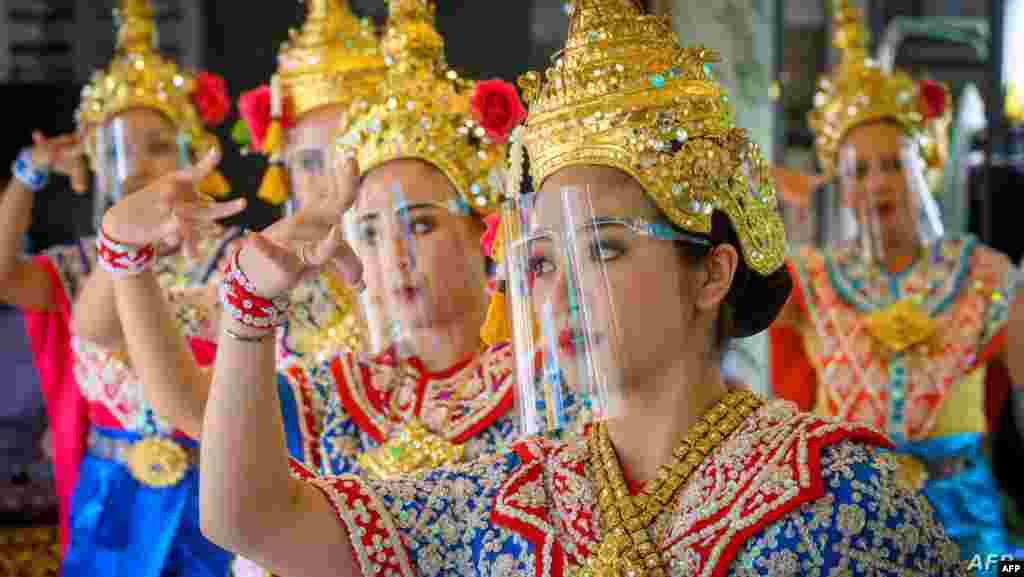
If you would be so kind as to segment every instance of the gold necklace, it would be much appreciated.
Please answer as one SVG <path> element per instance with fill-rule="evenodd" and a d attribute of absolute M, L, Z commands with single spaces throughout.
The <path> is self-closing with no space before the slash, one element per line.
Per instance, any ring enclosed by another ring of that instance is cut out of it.
<path fill-rule="evenodd" d="M 590 465 L 588 472 L 598 492 L 602 540 L 588 561 L 580 577 L 663 577 L 667 575 L 661 555 L 652 541 L 648 530 L 657 517 L 672 503 L 676 495 L 706 458 L 756 410 L 763 404 L 763 400 L 751 392 L 738 391 L 727 394 L 693 426 L 674 451 L 672 462 L 659 468 L 657 477 L 645 484 L 641 494 L 629 496 L 624 476 L 605 424 L 600 422 L 594 426 L 589 439 Z"/>
<path fill-rule="evenodd" d="M 923 261 L 924 294 L 909 295 L 881 309 L 868 314 L 864 317 L 866 326 L 873 338 L 889 352 L 900 353 L 913 346 L 929 341 L 936 332 L 938 327 L 936 323 L 922 306 L 927 292 L 930 279 L 930 260 L 928 252 L 924 247 L 919 247 L 911 268 Z M 908 268 L 906 274 L 914 274 Z"/>

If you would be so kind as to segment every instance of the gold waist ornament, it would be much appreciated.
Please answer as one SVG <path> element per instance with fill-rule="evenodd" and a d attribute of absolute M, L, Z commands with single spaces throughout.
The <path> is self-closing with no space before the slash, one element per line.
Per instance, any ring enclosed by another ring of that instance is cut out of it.
<path fill-rule="evenodd" d="M 172 440 L 160 437 L 154 436 L 144 439 L 132 445 L 128 450 L 126 457 L 127 466 L 133 477 L 142 485 L 154 488 L 164 488 L 174 486 L 183 480 L 190 466 L 190 460 L 188 452 L 180 445 Z"/>
<path fill-rule="evenodd" d="M 463 445 L 453 443 L 431 432 L 417 419 L 413 419 L 397 434 L 390 437 L 382 446 L 358 455 L 358 462 L 361 468 L 371 476 L 380 479 L 387 479 L 422 471 L 460 462 L 465 454 Z"/>

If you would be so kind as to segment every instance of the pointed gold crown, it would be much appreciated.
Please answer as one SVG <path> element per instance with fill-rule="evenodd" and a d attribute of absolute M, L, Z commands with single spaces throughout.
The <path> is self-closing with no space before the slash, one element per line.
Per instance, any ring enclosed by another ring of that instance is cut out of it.
<path fill-rule="evenodd" d="M 372 98 L 384 75 L 385 67 L 373 26 L 368 20 L 359 20 L 352 13 L 346 0 L 306 0 L 307 17 L 301 29 L 291 31 L 289 40 L 282 45 L 278 57 L 279 64 L 277 74 L 289 116 L 296 119 L 313 110 L 330 105 L 350 106 L 354 100 Z"/>
<path fill-rule="evenodd" d="M 434 26 L 435 6 L 430 0 L 390 0 L 388 25 L 382 43 L 388 70 L 374 103 L 357 102 L 351 107 L 344 123 L 346 127 L 338 142 L 342 154 L 356 157 L 363 174 L 389 161 L 401 159 L 419 159 L 432 164 L 449 178 L 465 203 L 478 213 L 492 211 L 501 200 L 503 188 L 502 175 L 506 146 L 492 141 L 472 114 L 471 97 L 476 84 L 462 78 L 447 66 L 444 56 L 444 41 Z"/>
<path fill-rule="evenodd" d="M 934 121 L 951 116 L 951 99 L 949 91 L 935 83 L 918 83 L 900 69 L 888 72 L 867 55 L 869 36 L 863 22 L 862 10 L 851 7 L 849 0 L 835 0 L 833 20 L 833 46 L 840 51 L 840 62 L 831 74 L 820 78 L 813 109 L 808 116 L 808 123 L 817 136 L 815 142 L 819 163 L 826 176 L 831 177 L 835 172 L 839 145 L 850 129 L 861 124 L 883 120 L 890 120 L 898 123 L 910 134 L 921 139 L 926 159 L 932 166 L 945 160 L 935 154 L 935 144 L 941 136 L 935 133 L 943 123 Z M 939 98 L 940 102 L 927 103 L 930 98 Z M 937 94 L 929 94 L 929 88 L 934 88 Z"/>
<path fill-rule="evenodd" d="M 177 65 L 157 52 L 157 31 L 153 8 L 148 0 L 121 0 L 113 15 L 118 30 L 115 54 L 107 69 L 96 71 L 82 92 L 79 108 L 76 113 L 76 122 L 83 128 L 104 123 L 112 117 L 129 109 L 142 108 L 154 110 L 163 114 L 188 136 L 193 150 L 199 153 L 219 146 L 217 138 L 206 130 L 192 99 L 196 86 L 195 77 L 178 69 Z"/>
<path fill-rule="evenodd" d="M 599 165 L 617 168 L 633 176 L 672 223 L 692 233 L 710 234 L 714 210 L 727 214 L 736 230 L 747 265 L 764 276 L 773 273 L 783 264 L 785 239 L 774 187 L 765 161 L 744 130 L 736 128 L 727 95 L 711 76 L 711 65 L 718 56 L 708 48 L 681 48 L 666 17 L 644 15 L 633 0 L 575 0 L 568 4 L 570 27 L 566 47 L 543 76 L 529 72 L 519 82 L 531 107 L 521 138 L 528 152 L 535 187 L 560 169 L 575 165 Z"/>

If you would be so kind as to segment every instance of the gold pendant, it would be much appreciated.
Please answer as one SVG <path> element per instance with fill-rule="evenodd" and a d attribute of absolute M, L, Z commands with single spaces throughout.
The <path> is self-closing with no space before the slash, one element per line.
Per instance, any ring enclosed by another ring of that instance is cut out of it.
<path fill-rule="evenodd" d="M 169 439 L 154 436 L 146 438 L 131 446 L 128 451 L 127 462 L 129 470 L 134 478 L 142 485 L 154 488 L 164 488 L 173 486 L 179 483 L 185 476 L 189 467 L 189 456 L 183 447 Z"/>
<path fill-rule="evenodd" d="M 902 454 L 894 456 L 897 464 L 897 469 L 896 473 L 898 483 L 907 488 L 913 491 L 919 491 L 923 489 L 929 477 L 929 471 L 923 462 L 916 458 L 909 455 Z"/>
<path fill-rule="evenodd" d="M 932 337 L 936 330 L 935 322 L 908 299 L 904 299 L 895 303 L 884 309 L 871 314 L 867 318 L 867 327 L 874 338 L 895 353 L 901 352 L 912 346 L 923 342 Z"/>
<path fill-rule="evenodd" d="M 382 446 L 359 455 L 358 463 L 368 474 L 380 479 L 386 479 L 432 469 L 462 461 L 464 447 L 449 441 L 431 432 L 419 420 L 414 419 L 398 434 L 393 436 Z"/>
<path fill-rule="evenodd" d="M 643 577 L 647 571 L 641 566 L 637 566 L 629 561 L 623 554 L 628 545 L 622 535 L 610 534 L 602 540 L 597 549 L 589 558 L 586 567 L 580 572 L 579 577 Z"/>

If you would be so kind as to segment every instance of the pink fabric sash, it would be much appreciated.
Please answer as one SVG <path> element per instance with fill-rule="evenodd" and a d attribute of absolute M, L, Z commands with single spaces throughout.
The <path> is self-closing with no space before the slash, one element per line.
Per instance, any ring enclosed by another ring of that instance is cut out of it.
<path fill-rule="evenodd" d="M 78 387 L 73 372 L 74 361 L 71 346 L 71 303 L 56 269 L 48 257 L 40 255 L 33 259 L 34 263 L 44 268 L 50 276 L 53 308 L 47 312 L 24 310 L 24 318 L 45 401 L 51 435 L 54 472 L 59 506 L 60 536 L 62 549 L 66 552 L 69 541 L 69 518 L 72 494 L 77 483 L 80 463 L 84 455 L 88 428 L 87 404 Z"/>

